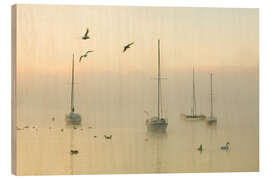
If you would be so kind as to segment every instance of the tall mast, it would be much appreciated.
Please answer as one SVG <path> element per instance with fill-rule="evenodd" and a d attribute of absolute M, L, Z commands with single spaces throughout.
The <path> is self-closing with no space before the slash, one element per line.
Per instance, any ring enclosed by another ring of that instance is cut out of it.
<path fill-rule="evenodd" d="M 213 117 L 213 94 L 212 83 L 212 79 L 213 73 L 210 73 L 210 102 L 211 106 L 210 117 Z"/>
<path fill-rule="evenodd" d="M 160 41 L 158 38 L 158 121 L 160 118 Z"/>
<path fill-rule="evenodd" d="M 74 106 L 74 55 L 73 53 L 72 66 L 72 79 L 71 94 L 71 112 L 74 112 L 75 111 Z"/>
<path fill-rule="evenodd" d="M 192 112 L 194 117 L 196 114 L 196 102 L 195 87 L 195 82 L 194 69 L 194 65 L 193 68 L 193 107 Z"/>

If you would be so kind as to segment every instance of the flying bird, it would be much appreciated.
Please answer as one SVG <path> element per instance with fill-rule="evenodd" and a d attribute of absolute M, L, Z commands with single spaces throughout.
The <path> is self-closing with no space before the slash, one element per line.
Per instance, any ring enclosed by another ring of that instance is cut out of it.
<path fill-rule="evenodd" d="M 129 48 L 131 48 L 129 47 L 135 43 L 136 42 L 131 42 L 133 43 L 130 43 L 125 46 L 124 45 L 123 53 Z"/>
<path fill-rule="evenodd" d="M 112 139 L 112 135 L 109 136 L 105 135 L 104 134 L 104 138 L 107 139 L 111 140 Z"/>
<path fill-rule="evenodd" d="M 81 62 L 82 58 L 86 58 L 88 54 L 88 53 L 93 52 L 95 51 L 87 51 L 84 55 L 80 56 L 79 62 Z"/>
<path fill-rule="evenodd" d="M 85 40 L 89 39 L 88 32 L 89 34 L 89 29 L 87 28 L 86 32 L 82 38 L 84 40 Z"/>

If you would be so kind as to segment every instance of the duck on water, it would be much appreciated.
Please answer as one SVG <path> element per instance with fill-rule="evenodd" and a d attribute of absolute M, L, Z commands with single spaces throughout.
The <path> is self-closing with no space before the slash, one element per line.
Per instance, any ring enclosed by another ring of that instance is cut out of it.
<path fill-rule="evenodd" d="M 230 143 L 228 141 L 225 146 L 221 146 L 220 149 L 226 151 L 226 152 L 230 151 Z"/>

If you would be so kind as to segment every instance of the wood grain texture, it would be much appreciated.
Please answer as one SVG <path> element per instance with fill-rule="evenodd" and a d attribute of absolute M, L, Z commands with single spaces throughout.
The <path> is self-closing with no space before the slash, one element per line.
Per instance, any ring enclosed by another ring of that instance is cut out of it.
<path fill-rule="evenodd" d="M 199 8 L 153 7 L 40 5 L 13 5 L 12 11 L 12 173 L 18 175 L 96 174 L 127 173 L 160 173 L 195 172 L 259 171 L 259 138 L 258 107 L 259 52 L 258 9 L 224 8 Z M 148 132 L 147 120 L 156 120 L 158 115 L 168 119 L 167 133 L 155 136 Z M 217 119 L 217 123 L 212 126 L 207 122 L 210 111 L 210 73 L 213 73 L 213 114 Z M 192 121 L 184 120 L 182 114 L 189 115 L 192 106 L 196 115 L 202 115 Z M 194 89 L 196 89 L 196 108 L 192 105 L 193 93 L 193 66 L 194 68 Z M 78 126 L 67 125 L 66 117 L 78 120 Z M 160 79 L 159 87 L 157 82 L 158 62 L 160 62 Z M 158 42 L 160 42 L 160 57 L 158 53 Z M 227 142 L 229 142 L 231 149 L 227 151 Z M 161 95 L 157 95 L 158 88 Z M 160 102 L 160 108 L 156 105 Z M 87 28 L 89 32 L 86 37 Z"/>

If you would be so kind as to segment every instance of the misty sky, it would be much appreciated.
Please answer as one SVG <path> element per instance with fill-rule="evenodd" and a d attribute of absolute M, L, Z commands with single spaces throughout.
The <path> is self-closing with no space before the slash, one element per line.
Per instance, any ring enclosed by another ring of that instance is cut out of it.
<path fill-rule="evenodd" d="M 179 113 L 190 112 L 191 102 L 191 91 L 192 69 L 194 65 L 196 73 L 197 105 L 198 112 L 209 113 L 209 73 L 214 72 L 215 110 L 223 114 L 224 107 L 233 102 L 236 106 L 233 111 L 243 111 L 249 103 L 251 110 L 257 114 L 258 92 L 259 40 L 258 28 L 259 9 L 203 8 L 116 7 L 71 6 L 27 5 L 19 5 L 17 13 L 17 69 L 18 97 L 17 102 L 19 107 L 23 107 L 19 112 L 31 115 L 30 111 L 23 110 L 24 107 L 36 108 L 43 113 L 42 117 L 46 117 L 56 109 L 60 109 L 60 116 L 69 111 L 70 103 L 71 63 L 73 52 L 75 56 L 75 107 L 83 116 L 92 117 L 92 113 L 106 113 L 108 117 L 100 117 L 100 122 L 104 119 L 113 121 L 121 112 L 127 113 L 131 116 L 139 113 L 143 115 L 144 109 L 155 113 L 156 99 L 156 83 L 155 79 L 157 71 L 157 39 L 161 40 L 161 70 L 163 76 L 168 77 L 167 81 L 162 81 L 164 89 L 163 94 L 167 99 L 167 105 L 171 111 Z M 80 56 L 88 50 L 94 50 L 80 64 L 78 61 Z M 123 54 L 122 50 L 124 45 L 134 41 L 134 45 Z M 85 41 L 81 39 L 87 28 L 89 28 L 90 39 Z M 235 103 L 238 98 L 242 100 Z M 232 102 L 226 102 L 230 98 Z M 144 117 L 138 118 L 144 120 Z"/>
<path fill-rule="evenodd" d="M 151 73 L 157 70 L 152 66 L 156 64 L 157 46 L 157 39 L 161 39 L 161 56 L 163 65 L 168 71 L 188 69 L 194 65 L 207 70 L 217 67 L 222 67 L 226 66 L 248 68 L 258 68 L 258 45 L 259 41 L 258 37 L 258 9 L 203 8 L 168 8 L 136 7 L 102 7 L 78 6 L 76 9 L 71 6 L 34 6 L 20 5 L 18 11 L 18 41 L 18 45 L 22 44 L 18 50 L 18 58 L 23 60 L 18 63 L 23 62 L 23 69 L 17 69 L 20 71 L 31 72 L 36 71 L 53 74 L 70 70 L 70 61 L 74 52 L 76 59 L 88 50 L 95 50 L 95 53 L 91 54 L 83 65 L 78 65 L 79 71 L 119 72 L 119 64 L 125 67 L 124 69 L 129 72 L 141 72 L 145 71 Z M 124 54 L 121 52 L 124 45 L 135 40 L 135 45 Z M 88 26 L 89 30 L 90 39 L 86 41 L 80 39 Z"/>

